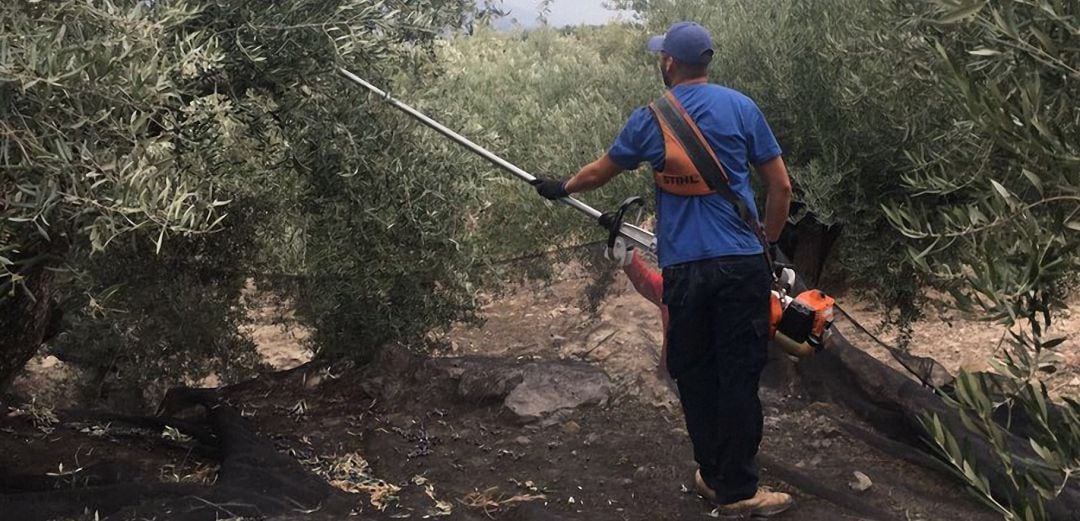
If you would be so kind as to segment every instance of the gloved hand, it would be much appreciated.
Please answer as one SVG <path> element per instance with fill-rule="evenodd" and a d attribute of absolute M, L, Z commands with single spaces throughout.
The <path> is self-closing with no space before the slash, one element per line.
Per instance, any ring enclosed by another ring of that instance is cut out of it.
<path fill-rule="evenodd" d="M 531 183 L 536 189 L 538 194 L 547 199 L 554 201 L 569 196 L 565 188 L 566 182 L 561 180 L 536 178 Z"/>

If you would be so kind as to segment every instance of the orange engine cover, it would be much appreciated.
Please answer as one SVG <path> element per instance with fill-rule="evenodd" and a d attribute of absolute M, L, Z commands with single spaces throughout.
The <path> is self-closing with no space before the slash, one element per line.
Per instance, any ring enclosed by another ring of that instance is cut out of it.
<path fill-rule="evenodd" d="M 777 293 L 772 292 L 770 307 L 770 338 L 787 353 L 799 357 L 805 357 L 823 349 L 826 337 L 832 325 L 835 300 L 820 290 L 807 290 L 788 302 L 786 307 Z"/>

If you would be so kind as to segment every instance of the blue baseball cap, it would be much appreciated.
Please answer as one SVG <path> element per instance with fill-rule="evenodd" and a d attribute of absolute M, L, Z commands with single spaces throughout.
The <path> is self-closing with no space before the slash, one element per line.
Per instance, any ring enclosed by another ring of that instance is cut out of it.
<path fill-rule="evenodd" d="M 665 35 L 650 38 L 646 47 L 650 52 L 665 52 L 679 62 L 691 65 L 706 65 L 711 61 L 714 50 L 713 42 L 709 33 L 705 28 L 695 22 L 679 22 L 672 25 Z"/>

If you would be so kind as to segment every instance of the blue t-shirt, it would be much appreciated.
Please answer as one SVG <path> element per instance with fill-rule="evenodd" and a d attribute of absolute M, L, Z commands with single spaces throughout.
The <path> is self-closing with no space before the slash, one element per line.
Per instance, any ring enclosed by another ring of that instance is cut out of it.
<path fill-rule="evenodd" d="M 760 165 L 781 155 L 781 150 L 761 111 L 750 98 L 734 90 L 717 85 L 703 83 L 677 86 L 671 91 L 697 124 L 727 173 L 733 191 L 745 199 L 754 217 L 758 216 L 750 181 L 750 165 Z M 749 255 L 762 253 L 762 247 L 755 235 L 742 220 L 733 204 L 718 194 L 689 197 L 675 195 L 656 189 L 656 202 L 658 218 L 658 256 L 661 267 L 727 255 Z M 642 162 L 648 162 L 654 170 L 663 171 L 665 157 L 664 139 L 658 123 L 647 106 L 635 110 L 607 154 L 615 163 L 626 170 L 636 169 Z"/>

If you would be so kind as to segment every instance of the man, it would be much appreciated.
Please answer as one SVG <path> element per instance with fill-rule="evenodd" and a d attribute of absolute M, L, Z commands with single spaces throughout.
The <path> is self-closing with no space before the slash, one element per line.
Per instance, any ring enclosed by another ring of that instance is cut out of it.
<path fill-rule="evenodd" d="M 744 220 L 731 200 L 708 189 L 715 184 L 702 185 L 703 177 L 666 124 L 663 128 L 650 108 L 637 108 L 606 155 L 585 167 L 568 181 L 538 180 L 535 187 L 542 196 L 553 200 L 602 186 L 623 171 L 636 169 L 641 162 L 648 162 L 654 170 L 658 224 L 658 254 L 663 273 L 663 300 L 669 310 L 667 367 L 677 386 L 699 469 L 695 475 L 696 488 L 706 498 L 718 504 L 720 514 L 769 516 L 786 510 L 794 503 L 789 495 L 761 489 L 755 460 L 763 429 L 762 407 L 758 397 L 759 378 L 766 360 L 771 274 L 765 258 L 748 166 L 753 165 L 768 189 L 763 234 L 771 244 L 779 238 L 790 205 L 791 183 L 778 144 L 758 107 L 745 94 L 707 82 L 707 69 L 715 51 L 709 33 L 697 23 L 683 22 L 673 25 L 665 35 L 651 38 L 646 48 L 659 54 L 662 77 L 671 94 L 697 127 L 726 174 L 731 191 L 744 200 L 754 223 Z M 688 179 L 704 190 L 690 195 L 683 188 Z"/>

